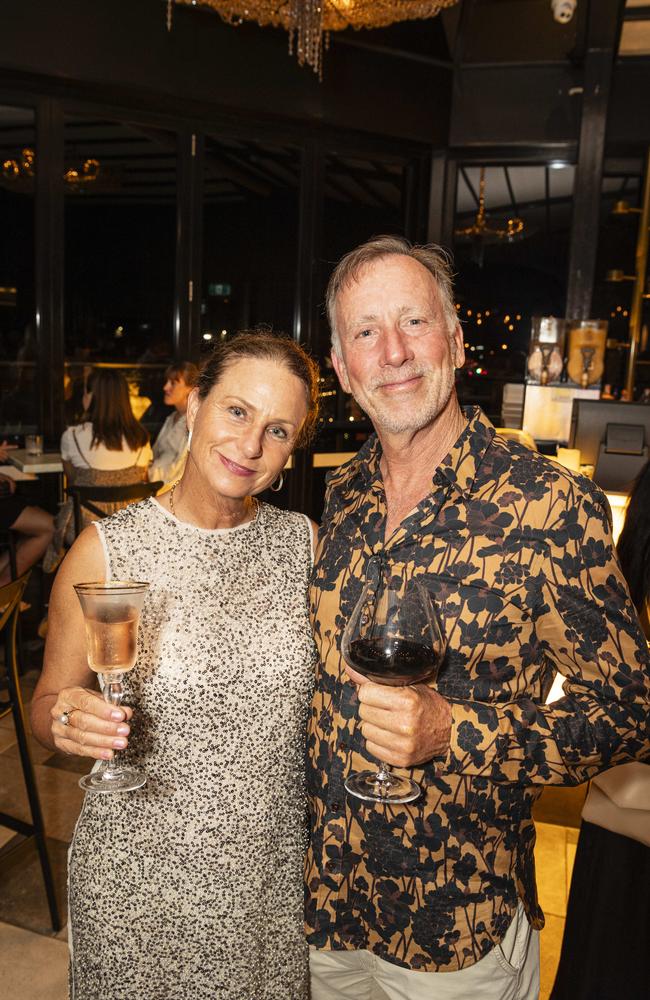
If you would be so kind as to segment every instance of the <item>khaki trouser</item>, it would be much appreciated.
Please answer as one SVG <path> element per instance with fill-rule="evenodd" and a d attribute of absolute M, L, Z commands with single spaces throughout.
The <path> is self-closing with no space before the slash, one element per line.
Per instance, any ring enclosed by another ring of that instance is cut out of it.
<path fill-rule="evenodd" d="M 404 969 L 382 959 L 366 950 L 348 951 L 331 951 L 310 949 L 311 1000 L 539 1000 L 539 933 L 531 929 L 520 901 L 517 910 L 501 944 L 494 947 L 482 960 L 462 970 L 453 972 L 421 972 Z"/>

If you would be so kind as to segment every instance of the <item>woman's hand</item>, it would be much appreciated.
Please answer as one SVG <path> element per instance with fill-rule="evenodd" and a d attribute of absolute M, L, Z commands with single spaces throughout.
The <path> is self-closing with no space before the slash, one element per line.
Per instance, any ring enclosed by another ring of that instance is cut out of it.
<path fill-rule="evenodd" d="M 50 711 L 52 740 L 57 750 L 69 755 L 77 755 L 98 760 L 112 759 L 115 750 L 123 750 L 127 745 L 130 728 L 128 723 L 132 716 L 132 709 L 127 706 L 118 707 L 107 704 L 97 692 L 76 686 L 61 689 Z M 68 718 L 67 724 L 61 720 L 64 715 Z"/>

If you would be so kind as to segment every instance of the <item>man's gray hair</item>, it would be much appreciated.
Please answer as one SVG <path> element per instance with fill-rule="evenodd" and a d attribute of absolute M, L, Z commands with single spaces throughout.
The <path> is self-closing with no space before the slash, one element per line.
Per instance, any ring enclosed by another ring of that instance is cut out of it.
<path fill-rule="evenodd" d="M 424 266 L 431 274 L 437 286 L 442 311 L 447 324 L 449 337 L 454 333 L 458 320 L 454 302 L 451 263 L 451 257 L 446 250 L 434 244 L 417 245 L 400 236 L 385 235 L 371 239 L 348 253 L 340 260 L 330 277 L 326 293 L 326 310 L 331 332 L 332 349 L 340 356 L 340 339 L 336 324 L 336 303 L 339 293 L 353 281 L 357 280 L 360 270 L 376 260 L 392 255 L 403 255 L 414 259 Z"/>

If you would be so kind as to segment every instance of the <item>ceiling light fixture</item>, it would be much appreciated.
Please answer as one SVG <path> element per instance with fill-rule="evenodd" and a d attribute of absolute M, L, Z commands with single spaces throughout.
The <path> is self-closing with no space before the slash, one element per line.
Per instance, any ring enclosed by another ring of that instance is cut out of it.
<path fill-rule="evenodd" d="M 263 26 L 283 27 L 289 34 L 289 51 L 296 54 L 299 64 L 310 66 L 322 77 L 323 39 L 327 48 L 329 31 L 342 31 L 348 28 L 380 28 L 401 21 L 432 18 L 443 9 L 455 5 L 459 0 L 286 0 L 282 4 L 275 0 L 198 0 L 167 0 L 167 28 L 171 28 L 174 2 L 194 6 L 207 6 L 216 11 L 229 25 L 239 25 L 246 21 L 253 21 Z"/>
<path fill-rule="evenodd" d="M 30 148 L 24 148 L 21 152 L 20 158 L 6 159 L 2 165 L 2 181 L 20 187 L 28 187 L 32 185 L 35 177 L 36 161 L 35 151 Z M 97 181 L 100 174 L 100 164 L 98 159 L 88 157 L 79 168 L 71 168 L 65 171 L 63 176 L 65 184 L 73 191 L 78 191 L 84 187 Z"/>
<path fill-rule="evenodd" d="M 476 251 L 475 256 L 480 267 L 483 263 L 483 249 L 486 243 L 511 242 L 524 238 L 525 222 L 519 217 L 507 218 L 502 225 L 491 224 L 488 220 L 485 205 L 485 167 L 481 166 L 480 170 L 479 193 L 479 201 L 478 210 L 473 221 L 469 226 L 456 228 L 454 234 L 457 240 L 475 244 Z"/>

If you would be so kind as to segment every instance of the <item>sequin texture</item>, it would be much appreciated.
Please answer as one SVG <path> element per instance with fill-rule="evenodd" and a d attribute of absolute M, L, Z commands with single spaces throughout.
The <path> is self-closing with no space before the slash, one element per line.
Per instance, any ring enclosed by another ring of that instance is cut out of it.
<path fill-rule="evenodd" d="M 304 729 L 313 680 L 315 653 L 307 614 L 306 591 L 311 559 L 310 533 L 305 517 L 262 504 L 256 520 L 233 529 L 208 531 L 175 520 L 153 498 L 123 510 L 100 524 L 111 577 L 149 580 L 151 584 L 140 623 L 138 663 L 125 682 L 125 702 L 136 708 L 126 761 L 147 771 L 146 788 L 122 795 L 87 795 L 71 848 L 69 890 L 72 927 L 71 994 L 73 1000 L 181 1000 L 307 1000 L 307 952 L 302 931 L 302 864 L 305 846 Z"/>

